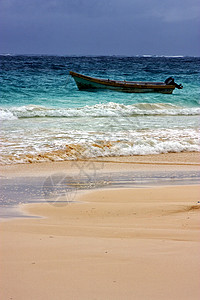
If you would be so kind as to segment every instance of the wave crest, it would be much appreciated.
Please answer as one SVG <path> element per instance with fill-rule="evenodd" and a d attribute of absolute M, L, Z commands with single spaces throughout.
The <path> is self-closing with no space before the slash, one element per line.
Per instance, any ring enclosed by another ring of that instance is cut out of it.
<path fill-rule="evenodd" d="M 13 120 L 18 118 L 10 111 L 11 110 L 6 109 L 0 109 L 0 120 L 2 121 L 9 120 Z"/>
<path fill-rule="evenodd" d="M 120 104 L 112 102 L 104 104 L 102 103 L 91 106 L 87 105 L 83 107 L 73 108 L 58 108 L 48 107 L 36 105 L 30 105 L 18 107 L 14 107 L 5 109 L 0 109 L 0 120 L 11 120 L 19 118 L 52 117 L 101 117 L 122 116 L 161 115 L 200 115 L 200 108 L 194 107 L 182 107 L 171 104 L 161 103 L 140 103 L 129 105 Z"/>

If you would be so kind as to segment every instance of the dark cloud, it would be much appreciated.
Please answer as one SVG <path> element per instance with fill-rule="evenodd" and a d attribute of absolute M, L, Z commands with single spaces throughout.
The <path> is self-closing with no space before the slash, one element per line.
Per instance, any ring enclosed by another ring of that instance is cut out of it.
<path fill-rule="evenodd" d="M 199 5 L 197 0 L 180 0 L 174 1 L 170 0 L 166 1 L 154 0 L 150 1 L 144 0 L 61 0 L 0 0 L 0 53 L 23 53 L 70 54 L 119 54 L 124 55 L 153 54 L 176 55 L 180 54 L 187 55 L 199 55 L 199 35 L 198 31 L 199 15 Z"/>
<path fill-rule="evenodd" d="M 71 14 L 78 15 L 84 15 L 88 16 L 93 17 L 97 15 L 107 14 L 110 10 L 110 0 L 100 0 L 102 1 L 96 0 L 58 0 L 60 1 L 52 0 L 32 0 L 34 1 L 28 0 L 1 0 L 1 7 L 4 11 L 4 13 L 10 13 L 15 15 L 19 15 L 27 13 L 33 15 L 42 15 L 40 14 L 50 15 L 54 14 L 67 15 Z"/>

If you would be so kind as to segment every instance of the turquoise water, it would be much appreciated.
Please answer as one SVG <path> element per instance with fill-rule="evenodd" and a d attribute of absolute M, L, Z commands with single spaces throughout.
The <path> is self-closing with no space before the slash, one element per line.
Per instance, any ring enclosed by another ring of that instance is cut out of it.
<path fill-rule="evenodd" d="M 5 164 L 72 159 L 90 157 L 125 155 L 140 155 L 187 151 L 199 151 L 198 129 L 199 125 L 199 74 L 200 58 L 188 57 L 71 57 L 49 56 L 0 56 L 1 65 L 0 90 L 1 150 L 1 163 Z M 145 81 L 164 81 L 168 76 L 173 76 L 176 82 L 185 86 L 182 90 L 175 90 L 172 95 L 158 94 L 129 94 L 110 91 L 102 91 L 90 92 L 78 90 L 72 78 L 67 74 L 71 70 L 91 76 L 118 80 Z"/>

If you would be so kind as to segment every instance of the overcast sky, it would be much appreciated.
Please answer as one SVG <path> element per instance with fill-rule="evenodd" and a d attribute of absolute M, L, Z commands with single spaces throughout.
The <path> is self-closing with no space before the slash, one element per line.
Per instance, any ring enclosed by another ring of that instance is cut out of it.
<path fill-rule="evenodd" d="M 199 32 L 200 24 L 200 5 L 199 0 L 56 0 L 0 0 L 0 53 L 23 54 L 47 54 L 70 55 L 143 55 L 147 54 L 156 55 L 183 55 L 200 56 L 200 36 Z"/>

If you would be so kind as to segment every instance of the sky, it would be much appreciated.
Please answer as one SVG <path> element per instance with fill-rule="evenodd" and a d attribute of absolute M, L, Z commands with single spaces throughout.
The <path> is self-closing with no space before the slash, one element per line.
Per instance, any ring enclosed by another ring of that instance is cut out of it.
<path fill-rule="evenodd" d="M 82 0 L 0 0 L 0 53 L 8 54 L 34 54 L 77 55 L 123 55 L 127 56 L 142 55 L 169 55 L 200 56 L 200 0 Z"/>

